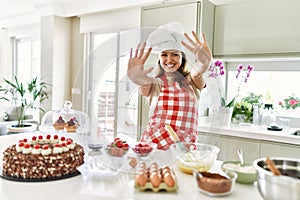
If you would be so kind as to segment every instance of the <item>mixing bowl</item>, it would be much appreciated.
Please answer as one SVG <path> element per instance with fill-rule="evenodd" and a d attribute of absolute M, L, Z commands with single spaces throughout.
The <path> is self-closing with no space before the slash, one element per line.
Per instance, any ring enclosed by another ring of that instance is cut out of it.
<path fill-rule="evenodd" d="M 171 148 L 173 152 L 173 153 L 177 154 L 179 159 L 177 163 L 179 168 L 181 171 L 186 173 L 193 174 L 194 169 L 195 170 L 201 172 L 205 172 L 209 170 L 212 166 L 216 160 L 219 152 L 220 150 L 221 149 L 216 146 L 207 144 L 199 143 L 182 143 L 179 145 L 173 145 Z"/>
<path fill-rule="evenodd" d="M 268 168 L 266 162 L 266 158 L 262 158 L 256 159 L 253 163 L 253 165 L 257 171 L 257 186 L 262 197 L 266 200 L 280 200 L 284 199 L 293 200 L 300 200 L 300 159 L 289 158 L 279 157 L 272 157 L 269 159 L 274 162 L 276 167 L 278 168 L 282 175 L 277 176 L 272 173 Z"/>

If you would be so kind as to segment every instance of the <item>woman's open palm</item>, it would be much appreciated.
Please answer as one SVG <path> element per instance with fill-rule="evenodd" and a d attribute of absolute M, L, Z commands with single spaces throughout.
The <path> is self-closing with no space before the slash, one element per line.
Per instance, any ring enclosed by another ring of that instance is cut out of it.
<path fill-rule="evenodd" d="M 144 67 L 144 65 L 149 56 L 151 52 L 152 48 L 149 48 L 145 53 L 145 49 L 146 43 L 144 42 L 140 48 L 140 43 L 137 47 L 133 56 L 133 51 L 131 48 L 130 57 L 128 63 L 127 75 L 128 75 L 131 80 L 135 83 L 139 85 L 143 85 L 148 83 L 147 82 L 149 78 L 147 75 L 153 70 L 153 67 L 150 68 L 145 70 Z"/>

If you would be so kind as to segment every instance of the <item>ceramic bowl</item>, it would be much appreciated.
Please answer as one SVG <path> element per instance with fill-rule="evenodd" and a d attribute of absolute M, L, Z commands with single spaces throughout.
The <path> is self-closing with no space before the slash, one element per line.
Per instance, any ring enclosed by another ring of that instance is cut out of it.
<path fill-rule="evenodd" d="M 228 171 L 232 171 L 236 173 L 237 173 L 238 177 L 237 176 L 236 182 L 246 184 L 253 184 L 256 180 L 257 178 L 256 171 L 253 165 L 249 162 L 245 162 L 245 165 L 242 167 L 240 163 L 240 161 L 226 161 L 222 163 L 221 167 L 224 172 Z"/>
<path fill-rule="evenodd" d="M 270 158 L 275 164 L 276 168 L 280 171 L 282 175 L 278 176 L 274 175 L 268 168 L 266 162 L 266 158 L 260 158 L 254 161 L 253 165 L 257 171 L 257 186 L 261 196 L 265 199 L 280 200 L 284 199 L 293 200 L 300 200 L 300 159 L 293 158 L 275 157 Z"/>

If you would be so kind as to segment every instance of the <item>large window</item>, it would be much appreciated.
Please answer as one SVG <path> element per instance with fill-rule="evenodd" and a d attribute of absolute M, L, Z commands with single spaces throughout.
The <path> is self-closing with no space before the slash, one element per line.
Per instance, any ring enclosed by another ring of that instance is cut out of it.
<path fill-rule="evenodd" d="M 93 93 L 93 110 L 97 120 L 97 135 L 105 135 L 110 141 L 115 137 L 123 137 L 123 135 L 129 136 L 133 141 L 137 137 L 136 133 L 138 98 L 138 94 L 136 88 L 127 77 L 126 73 L 129 56 L 128 52 L 122 52 L 119 47 L 123 45 L 120 38 L 127 34 L 123 32 L 118 33 L 98 34 L 93 35 L 93 51 L 92 68 L 90 72 L 94 80 Z M 107 55 L 110 51 L 111 55 Z"/>
<path fill-rule="evenodd" d="M 239 99 L 240 100 L 251 92 L 258 95 L 262 94 L 263 104 L 273 104 L 273 108 L 274 108 L 278 115 L 285 115 L 286 109 L 282 109 L 278 102 L 282 102 L 284 98 L 286 98 L 292 95 L 300 98 L 299 78 L 300 74 L 300 59 L 292 58 L 294 59 L 266 59 L 262 62 L 252 61 L 242 61 L 246 67 L 248 63 L 249 64 L 255 67 L 254 68 L 246 84 L 241 84 Z M 229 99 L 235 96 L 239 85 L 239 81 L 236 77 L 237 72 L 238 62 L 227 62 L 228 74 L 227 95 Z M 300 108 L 293 110 L 294 114 L 293 117 L 297 116 L 300 117 Z"/>
<path fill-rule="evenodd" d="M 17 39 L 16 42 L 16 46 L 15 55 L 14 55 L 16 63 L 15 64 L 15 68 L 16 72 L 15 73 L 18 77 L 18 78 L 24 82 L 29 82 L 32 78 L 36 77 L 40 77 L 40 55 L 41 49 L 40 44 L 40 40 L 34 40 L 34 41 L 27 39 Z"/>
<path fill-rule="evenodd" d="M 27 38 L 23 38 L 21 39 L 14 39 L 14 51 L 13 58 L 14 62 L 13 75 L 16 75 L 21 82 L 25 83 L 30 82 L 33 78 L 37 77 L 39 81 L 41 77 L 41 66 L 40 68 L 41 60 L 41 47 L 40 40 L 36 39 L 34 40 Z M 39 110 L 28 110 L 27 114 L 32 115 L 33 119 L 39 121 L 39 114 L 40 114 Z"/>

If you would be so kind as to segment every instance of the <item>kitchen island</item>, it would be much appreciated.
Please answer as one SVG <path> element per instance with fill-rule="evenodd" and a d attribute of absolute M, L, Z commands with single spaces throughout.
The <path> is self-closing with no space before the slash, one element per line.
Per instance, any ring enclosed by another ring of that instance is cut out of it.
<path fill-rule="evenodd" d="M 20 199 L 25 200 L 36 200 L 40 199 L 47 200 L 65 200 L 70 199 L 74 200 L 115 199 L 139 199 L 143 200 L 164 199 L 180 200 L 185 199 L 197 199 L 206 200 L 213 199 L 216 197 L 211 197 L 201 193 L 197 188 L 195 178 L 191 175 L 185 174 L 178 170 L 177 166 L 174 163 L 173 168 L 176 174 L 179 188 L 176 193 L 172 193 L 160 192 L 156 193 L 152 192 L 141 192 L 134 188 L 134 182 L 131 176 L 120 188 L 115 188 L 115 193 L 110 196 L 103 194 L 92 195 L 84 193 L 82 189 L 86 186 L 82 174 L 74 177 L 61 180 L 42 182 L 16 182 L 0 178 L 0 200 L 16 200 Z M 257 188 L 256 183 L 252 185 L 245 185 L 236 183 L 234 190 L 231 194 L 221 199 L 236 200 L 244 199 L 242 200 L 258 200 L 262 199 Z M 23 134 L 8 135 L 0 137 L 1 165 L 2 167 L 2 152 L 9 146 L 21 139 L 33 133 L 21 133 Z M 218 161 L 212 166 L 211 172 L 221 172 L 220 166 L 222 162 Z M 101 190 L 106 191 L 105 187 L 109 187 L 109 184 L 104 184 Z M 111 188 L 107 188 L 108 192 Z"/>

